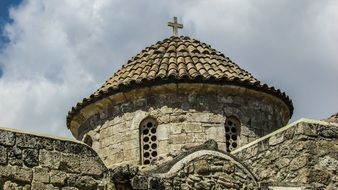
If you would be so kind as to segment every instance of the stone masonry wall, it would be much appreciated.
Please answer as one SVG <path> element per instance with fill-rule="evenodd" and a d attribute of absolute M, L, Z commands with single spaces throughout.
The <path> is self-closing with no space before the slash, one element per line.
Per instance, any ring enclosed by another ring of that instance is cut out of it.
<path fill-rule="evenodd" d="M 140 164 L 140 151 L 139 126 L 143 119 L 149 116 L 155 118 L 158 122 L 158 127 L 157 131 L 158 139 L 158 151 L 159 159 L 164 159 L 178 151 L 185 146 L 195 146 L 204 142 L 209 139 L 214 139 L 218 143 L 221 150 L 225 150 L 226 146 L 225 131 L 224 122 L 228 116 L 235 116 L 240 120 L 241 124 L 239 140 L 239 146 L 246 144 L 279 128 L 286 122 L 283 118 L 278 107 L 262 100 L 254 97 L 220 93 L 206 93 L 198 94 L 193 91 L 189 93 L 176 93 L 147 95 L 141 98 L 126 103 L 116 104 L 103 110 L 90 118 L 86 122 L 82 124 L 79 130 L 81 140 L 85 135 L 89 135 L 93 141 L 92 147 L 97 152 L 108 167 L 117 163 L 122 164 Z"/>
<path fill-rule="evenodd" d="M 338 189 L 338 178 L 337 174 L 338 168 L 338 124 L 330 124 L 322 121 L 308 120 L 303 119 L 291 125 L 285 127 L 271 134 L 232 152 L 238 158 L 256 175 L 261 183 L 265 183 L 269 186 L 277 186 L 281 187 L 286 186 L 310 186 L 311 189 Z"/>
<path fill-rule="evenodd" d="M 84 144 L 68 140 L 57 139 L 11 131 L 0 128 L 0 189 L 9 190 L 70 190 L 103 189 L 109 184 L 105 182 L 105 174 L 107 169 L 94 151 Z"/>

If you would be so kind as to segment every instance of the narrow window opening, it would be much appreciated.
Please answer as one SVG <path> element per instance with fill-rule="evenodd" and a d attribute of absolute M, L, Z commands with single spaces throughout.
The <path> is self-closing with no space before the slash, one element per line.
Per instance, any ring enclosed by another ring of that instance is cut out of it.
<path fill-rule="evenodd" d="M 225 128 L 226 146 L 226 151 L 229 152 L 230 152 L 236 148 L 237 148 L 238 144 L 238 138 L 240 126 L 240 122 L 236 117 L 232 116 L 230 117 L 228 117 L 225 122 Z"/>
<path fill-rule="evenodd" d="M 91 137 L 92 136 L 86 135 L 83 141 L 84 143 L 91 147 L 92 147 L 92 145 L 93 141 Z"/>
<path fill-rule="evenodd" d="M 158 145 L 157 138 L 157 122 L 155 119 L 151 118 L 147 118 L 141 122 L 140 128 L 141 154 L 141 161 L 143 165 L 147 165 L 151 164 L 151 161 L 156 158 L 158 154 L 157 149 Z"/>

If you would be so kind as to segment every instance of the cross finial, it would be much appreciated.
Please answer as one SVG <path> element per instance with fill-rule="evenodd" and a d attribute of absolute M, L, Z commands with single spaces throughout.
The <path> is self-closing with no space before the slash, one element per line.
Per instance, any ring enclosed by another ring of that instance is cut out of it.
<path fill-rule="evenodd" d="M 172 27 L 173 29 L 173 34 L 174 36 L 178 36 L 178 28 L 182 29 L 183 27 L 183 25 L 178 23 L 177 22 L 177 17 L 173 17 L 174 22 L 168 22 L 168 26 Z"/>

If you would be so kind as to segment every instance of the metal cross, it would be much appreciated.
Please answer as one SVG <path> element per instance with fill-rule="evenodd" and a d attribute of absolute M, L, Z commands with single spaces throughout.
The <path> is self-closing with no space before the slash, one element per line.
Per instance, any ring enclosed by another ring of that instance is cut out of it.
<path fill-rule="evenodd" d="M 168 22 L 168 26 L 172 27 L 173 29 L 173 34 L 174 36 L 178 36 L 178 28 L 182 29 L 183 27 L 183 25 L 178 23 L 177 22 L 177 17 L 173 17 L 174 21 L 175 22 Z"/>

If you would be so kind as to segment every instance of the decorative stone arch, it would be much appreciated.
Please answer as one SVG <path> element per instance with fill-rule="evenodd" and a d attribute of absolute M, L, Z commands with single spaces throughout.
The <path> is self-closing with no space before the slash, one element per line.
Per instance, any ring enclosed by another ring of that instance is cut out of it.
<path fill-rule="evenodd" d="M 156 158 L 157 158 L 158 154 L 157 147 L 158 149 L 157 131 L 158 123 L 157 119 L 151 116 L 148 116 L 141 121 L 139 125 L 140 153 L 140 161 L 142 165 L 147 165 L 151 164 L 152 160 Z"/>
<path fill-rule="evenodd" d="M 229 115 L 231 116 L 227 116 L 225 121 L 224 124 L 225 132 L 226 148 L 225 152 L 230 152 L 238 147 L 239 147 L 240 143 L 241 125 L 241 123 L 240 118 L 234 115 Z"/>
<path fill-rule="evenodd" d="M 175 189 L 253 189 L 258 186 L 257 179 L 244 165 L 235 158 L 221 151 L 204 149 L 195 151 L 174 162 L 165 164 L 167 169 L 165 170 L 158 169 L 153 176 L 160 178 L 168 189 L 174 188 Z M 170 169 L 168 169 L 168 164 L 170 165 Z"/>

